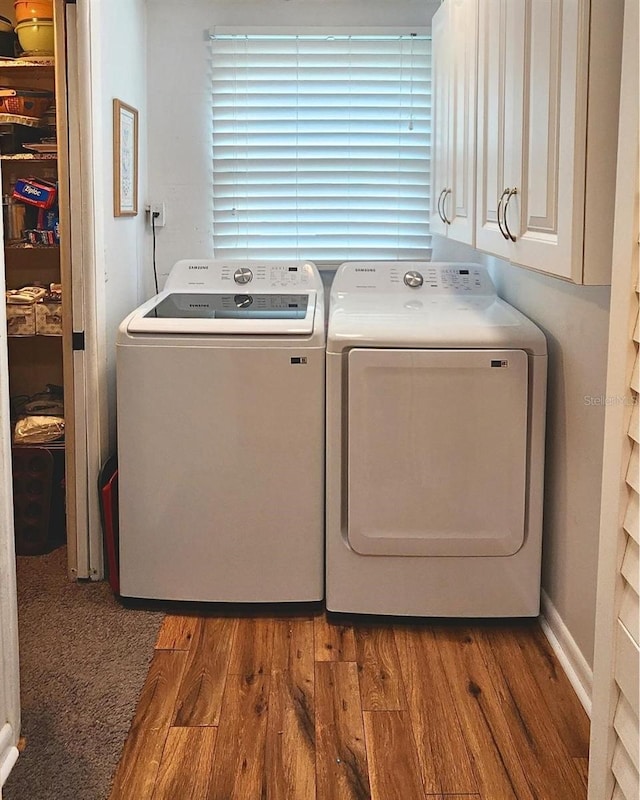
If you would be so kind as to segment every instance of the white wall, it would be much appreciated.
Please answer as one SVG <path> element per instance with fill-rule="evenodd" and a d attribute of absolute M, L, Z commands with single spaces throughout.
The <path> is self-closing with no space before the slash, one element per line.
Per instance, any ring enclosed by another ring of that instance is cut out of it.
<path fill-rule="evenodd" d="M 148 0 L 147 64 L 148 68 L 149 190 L 148 199 L 152 202 L 166 202 L 167 226 L 157 231 L 157 261 L 161 287 L 170 268 L 180 258 L 212 257 L 212 152 L 208 30 L 214 26 L 319 26 L 329 27 L 422 26 L 430 24 L 431 16 L 440 3 L 426 0 L 267 0 L 188 0 L 177 7 L 174 0 Z M 145 288 L 148 295 L 154 294 L 150 260 L 145 269 Z"/>
<path fill-rule="evenodd" d="M 549 355 L 548 405 L 546 451 L 543 561 L 543 587 L 590 669 L 593 664 L 596 586 L 604 422 L 604 406 L 600 404 L 605 393 L 610 287 L 581 287 L 491 258 L 471 248 L 434 236 L 433 260 L 470 260 L 488 264 L 501 296 L 518 308 L 540 326 L 547 336 Z"/>
<path fill-rule="evenodd" d="M 97 335 L 101 344 L 99 371 L 106 371 L 108 391 L 108 437 L 111 451 L 115 446 L 115 339 L 118 326 L 124 317 L 140 303 L 141 293 L 139 282 L 144 258 L 145 192 L 147 168 L 147 152 L 146 11 L 145 0 L 90 0 L 91 28 L 92 130 L 94 163 L 95 231 L 97 318 L 102 329 Z M 113 155 L 112 110 L 114 97 L 139 110 L 139 211 L 136 217 L 113 217 Z"/>

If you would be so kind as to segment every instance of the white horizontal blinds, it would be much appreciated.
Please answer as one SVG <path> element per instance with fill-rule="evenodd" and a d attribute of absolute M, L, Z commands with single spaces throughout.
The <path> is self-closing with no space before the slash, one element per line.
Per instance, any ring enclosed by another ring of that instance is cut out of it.
<path fill-rule="evenodd" d="M 304 258 L 320 262 L 337 262 L 350 259 L 411 259 L 428 257 L 430 244 L 429 225 L 430 187 L 430 40 L 422 35 L 319 35 L 229 35 L 212 37 L 213 163 L 214 185 L 214 254 L 251 258 Z"/>

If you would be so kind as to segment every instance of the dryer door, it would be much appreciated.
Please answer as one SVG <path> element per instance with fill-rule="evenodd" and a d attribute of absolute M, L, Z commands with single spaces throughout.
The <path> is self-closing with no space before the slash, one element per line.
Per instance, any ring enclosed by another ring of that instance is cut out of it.
<path fill-rule="evenodd" d="M 355 552 L 370 555 L 436 556 L 490 556 L 515 554 L 524 541 L 527 447 L 528 357 L 522 350 L 420 350 L 354 349 L 349 353 L 347 458 L 348 540 Z"/>

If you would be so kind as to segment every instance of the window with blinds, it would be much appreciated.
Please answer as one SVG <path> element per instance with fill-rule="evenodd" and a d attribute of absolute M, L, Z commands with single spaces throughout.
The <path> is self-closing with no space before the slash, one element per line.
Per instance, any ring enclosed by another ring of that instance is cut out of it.
<path fill-rule="evenodd" d="M 212 79 L 214 249 L 216 257 L 265 258 L 304 258 L 320 263 L 367 259 L 424 259 L 430 254 L 429 214 L 430 204 L 430 37 L 421 34 L 353 35 L 334 34 L 292 35 L 244 35 L 211 33 Z"/>

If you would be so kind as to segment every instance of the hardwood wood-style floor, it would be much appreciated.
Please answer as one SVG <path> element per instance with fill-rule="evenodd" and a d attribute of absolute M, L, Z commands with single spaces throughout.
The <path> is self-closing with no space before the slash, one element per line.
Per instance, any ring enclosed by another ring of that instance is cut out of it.
<path fill-rule="evenodd" d="M 148 675 L 114 781 L 111 800 L 419 800 L 585 800 L 589 729 L 588 719 L 537 623 L 370 623 L 334 624 L 323 615 L 312 618 L 216 617 L 169 615 L 164 620 Z"/>

